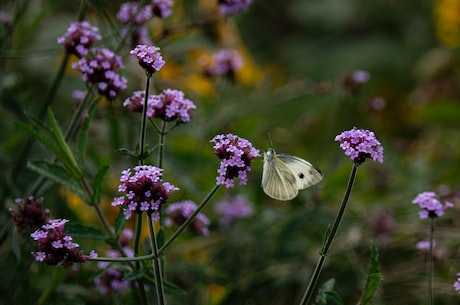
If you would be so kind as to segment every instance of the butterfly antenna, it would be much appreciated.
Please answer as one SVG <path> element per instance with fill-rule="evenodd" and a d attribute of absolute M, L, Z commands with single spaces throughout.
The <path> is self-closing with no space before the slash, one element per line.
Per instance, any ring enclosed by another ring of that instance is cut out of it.
<path fill-rule="evenodd" d="M 267 134 L 270 146 L 271 147 L 273 147 L 273 145 L 271 137 L 270 131 L 271 130 L 267 129 Z"/>

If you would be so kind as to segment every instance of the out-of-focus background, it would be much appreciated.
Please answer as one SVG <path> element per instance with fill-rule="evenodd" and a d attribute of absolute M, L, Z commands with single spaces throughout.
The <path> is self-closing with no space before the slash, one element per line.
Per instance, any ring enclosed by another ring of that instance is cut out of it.
<path fill-rule="evenodd" d="M 428 239 L 428 221 L 419 219 L 418 207 L 410 203 L 421 191 L 434 191 L 456 205 L 436 222 L 434 280 L 435 301 L 437 305 L 459 304 L 459 296 L 452 287 L 460 268 L 460 181 L 460 82 L 460 1 L 334 0 L 254 0 L 248 11 L 193 29 L 181 26 L 215 15 L 217 1 L 175 1 L 172 17 L 148 23 L 151 37 L 160 48 L 167 65 L 152 78 L 157 91 L 167 88 L 182 90 L 198 107 L 190 123 L 179 126 L 167 136 L 163 178 L 182 189 L 170 198 L 170 202 L 188 199 L 199 202 L 214 185 L 219 161 L 213 154 L 211 140 L 216 134 L 232 133 L 247 139 L 263 152 L 272 145 L 275 150 L 304 158 L 321 169 L 325 177 L 321 183 L 300 193 L 298 197 L 287 203 L 268 198 L 260 188 L 262 159 L 255 160 L 246 186 L 219 190 L 204 212 L 212 221 L 209 236 L 184 235 L 166 254 L 167 279 L 188 293 L 174 299 L 170 304 L 273 305 L 298 304 L 314 267 L 326 229 L 332 223 L 344 193 L 352 163 L 343 153 L 334 139 L 337 134 L 354 127 L 373 130 L 384 147 L 384 163 L 365 162 L 360 168 L 346 214 L 320 280 L 320 285 L 330 278 L 336 278 L 335 288 L 346 304 L 355 304 L 361 295 L 370 261 L 370 241 L 374 241 L 380 251 L 380 270 L 385 278 L 371 304 L 424 304 L 425 295 L 426 253 L 416 248 L 417 242 Z M 0 26 L 0 111 L 1 223 L 7 223 L 16 197 L 24 197 L 37 175 L 26 167 L 28 160 L 52 159 L 48 151 L 35 141 L 26 159 L 19 159 L 28 135 L 16 122 L 26 120 L 24 112 L 37 115 L 51 88 L 64 53 L 56 41 L 78 17 L 79 1 L 28 1 L 2 1 L 0 9 L 12 18 L 2 15 Z M 33 304 L 52 281 L 60 282 L 51 293 L 50 304 L 131 304 L 132 295 L 100 295 L 94 286 L 95 263 L 85 263 L 79 271 L 64 272 L 30 261 L 28 254 L 33 247 L 32 242 L 9 227 L 8 232 L 3 231 L 0 250 L 1 282 L 0 295 L 9 295 L 10 288 L 20 283 L 11 299 L 17 304 Z M 86 159 L 88 174 L 105 165 L 110 165 L 110 173 L 104 186 L 102 207 L 113 221 L 116 211 L 109 205 L 117 192 L 118 178 L 121 170 L 135 165 L 135 161 L 116 152 L 121 147 L 133 150 L 137 142 L 140 116 L 122 107 L 123 99 L 144 88 L 144 74 L 129 54 L 130 46 L 125 45 L 118 52 L 123 58 L 128 87 L 119 99 L 101 104 L 92 122 Z M 65 217 L 89 226 L 101 228 L 93 211 L 65 188 L 49 183 L 41 196 L 55 218 Z M 118 43 L 116 14 L 122 1 L 92 1 L 85 18 L 98 27 L 103 38 L 97 45 L 114 49 Z M 77 107 L 71 92 L 86 89 L 80 74 L 68 66 L 51 108 L 64 130 Z M 243 58 L 243 67 L 231 78 L 211 78 L 203 74 L 200 61 L 221 48 L 236 49 Z M 219 226 L 219 215 L 213 207 L 220 201 L 241 194 L 253 207 L 252 215 L 235 221 L 229 226 Z M 101 241 L 81 240 L 80 245 L 103 252 L 105 248 Z M 153 129 L 148 129 L 147 140 L 153 147 L 159 138 Z M 163 28 L 182 29 L 159 40 Z M 20 273 L 23 269 L 29 270 L 25 279 Z M 166 229 L 167 237 L 174 229 Z"/>

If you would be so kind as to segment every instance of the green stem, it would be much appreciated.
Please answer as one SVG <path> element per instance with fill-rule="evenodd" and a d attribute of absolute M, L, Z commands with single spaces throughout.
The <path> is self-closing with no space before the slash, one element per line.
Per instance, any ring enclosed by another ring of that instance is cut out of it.
<path fill-rule="evenodd" d="M 433 276 L 433 255 L 434 239 L 435 221 L 435 217 L 429 217 L 429 224 L 430 228 L 429 233 L 429 249 L 427 265 L 427 301 L 428 305 L 433 305 L 433 292 L 432 288 Z"/>
<path fill-rule="evenodd" d="M 145 148 L 145 139 L 146 129 L 147 111 L 149 92 L 150 82 L 151 76 L 147 74 L 146 85 L 144 103 L 143 107 L 141 123 L 140 132 L 140 136 L 139 143 L 140 147 L 139 160 L 141 165 L 143 165 L 145 160 L 144 152 Z"/>
<path fill-rule="evenodd" d="M 158 245 L 155 231 L 153 222 L 149 214 L 148 217 L 148 221 L 150 237 L 151 247 L 154 255 L 153 260 L 153 267 L 154 275 L 155 279 L 158 305 L 165 305 L 166 303 L 163 283 L 163 279 L 161 267 L 160 260 L 158 256 Z"/>
<path fill-rule="evenodd" d="M 189 226 L 194 219 L 197 214 L 201 211 L 220 186 L 221 185 L 215 185 L 213 188 L 194 211 L 187 219 L 174 233 L 163 245 L 158 251 L 158 255 L 162 255 L 164 252 L 175 239 Z"/>
<path fill-rule="evenodd" d="M 352 170 L 349 179 L 346 191 L 344 196 L 339 210 L 336 217 L 335 221 L 331 230 L 326 232 L 326 238 L 324 243 L 320 252 L 320 256 L 305 293 L 300 303 L 302 305 L 307 305 L 312 296 L 314 291 L 323 267 L 331 245 L 337 232 L 344 214 L 351 192 L 358 168 L 356 164 L 353 164 Z"/>
<path fill-rule="evenodd" d="M 158 167 L 161 168 L 162 168 L 163 161 L 164 149 L 166 135 L 165 131 L 167 123 L 165 122 L 167 121 L 162 121 L 161 130 L 160 128 L 159 135 L 159 142 L 158 161 Z"/>

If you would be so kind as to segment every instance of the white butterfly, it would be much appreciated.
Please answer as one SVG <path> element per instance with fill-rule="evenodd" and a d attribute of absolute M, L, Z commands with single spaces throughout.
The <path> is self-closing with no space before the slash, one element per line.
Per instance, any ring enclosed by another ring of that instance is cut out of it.
<path fill-rule="evenodd" d="M 285 154 L 277 154 L 271 147 L 264 155 L 264 161 L 262 179 L 262 188 L 267 195 L 275 199 L 285 201 L 295 198 L 300 190 L 307 188 L 321 181 L 324 175 L 318 169 L 308 162 L 300 158 Z"/>

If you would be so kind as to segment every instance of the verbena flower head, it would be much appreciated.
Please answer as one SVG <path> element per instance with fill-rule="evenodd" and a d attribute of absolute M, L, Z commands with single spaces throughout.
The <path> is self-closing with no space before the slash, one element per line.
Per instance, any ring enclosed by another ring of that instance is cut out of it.
<path fill-rule="evenodd" d="M 76 69 L 82 73 L 82 78 L 85 82 L 95 84 L 97 87 L 98 93 L 104 96 L 109 100 L 115 99 L 118 95 L 120 91 L 126 88 L 127 82 L 126 78 L 122 77 L 118 73 L 123 67 L 122 58 L 106 48 L 94 48 L 86 55 L 77 62 L 73 64 L 73 68 Z"/>
<path fill-rule="evenodd" d="M 242 58 L 238 52 L 238 51 L 231 49 L 223 49 L 214 54 L 210 65 L 207 70 L 207 73 L 211 75 L 224 75 L 229 77 L 233 79 L 235 72 L 242 68 L 243 62 Z"/>
<path fill-rule="evenodd" d="M 220 217 L 219 223 L 221 228 L 225 229 L 229 227 L 232 223 L 238 219 L 250 217 L 253 213 L 253 208 L 252 204 L 248 201 L 246 197 L 242 195 L 228 197 L 223 200 L 219 202 L 214 206 L 214 210 Z"/>
<path fill-rule="evenodd" d="M 211 141 L 214 145 L 215 153 L 222 161 L 219 169 L 218 170 L 219 175 L 216 179 L 218 185 L 224 185 L 228 188 L 232 188 L 234 184 L 233 178 L 238 178 L 241 186 L 247 184 L 247 174 L 251 169 L 250 165 L 251 165 L 253 159 L 260 156 L 260 152 L 255 148 L 252 145 L 249 141 L 232 134 L 228 134 L 226 135 L 216 135 Z"/>
<path fill-rule="evenodd" d="M 108 262 L 104 262 L 100 261 L 97 265 L 99 269 L 105 269 L 105 272 L 101 274 L 97 277 L 94 280 L 96 287 L 100 293 L 105 295 L 115 293 L 121 294 L 125 294 L 133 283 L 129 280 L 125 280 L 123 272 L 117 269 L 115 265 Z M 123 249 L 127 257 L 134 257 L 134 251 L 130 248 L 128 246 L 129 241 L 133 238 L 133 234 L 132 230 L 128 229 L 124 229 L 121 234 L 119 238 L 119 242 Z M 117 250 L 113 248 L 106 252 L 104 256 L 113 258 L 120 257 L 123 255 Z"/>
<path fill-rule="evenodd" d="M 83 21 L 79 22 L 73 22 L 70 26 L 65 34 L 57 39 L 58 44 L 63 45 L 67 53 L 75 54 L 80 57 L 87 55 L 89 48 L 97 41 L 101 39 L 101 37 L 98 33 L 99 29 L 97 27 L 91 26 L 88 21 Z"/>
<path fill-rule="evenodd" d="M 49 212 L 49 210 L 43 210 L 43 198 L 38 198 L 36 199 L 32 196 L 30 196 L 25 200 L 21 198 L 18 198 L 14 201 L 17 203 L 18 209 L 10 209 L 10 212 L 16 224 L 18 232 L 23 233 L 29 233 L 35 231 L 43 225 L 47 223 Z"/>
<path fill-rule="evenodd" d="M 124 211 L 125 218 L 128 219 L 135 213 L 139 214 L 145 212 L 152 217 L 153 221 L 157 221 L 159 217 L 159 212 L 162 206 L 174 191 L 179 189 L 168 182 L 162 182 L 162 169 L 148 165 L 140 165 L 132 169 L 123 170 L 120 180 L 121 183 L 118 188 L 118 191 L 126 194 L 113 200 L 112 205 L 122 208 Z"/>
<path fill-rule="evenodd" d="M 169 217 L 165 219 L 165 225 L 170 226 L 174 225 L 179 226 L 183 224 L 192 214 L 197 208 L 197 206 L 194 202 L 189 200 L 183 201 L 171 204 L 166 208 L 166 213 Z M 188 228 L 198 234 L 205 235 L 209 235 L 209 227 L 210 221 L 204 214 L 200 212 L 195 217 Z"/>
<path fill-rule="evenodd" d="M 179 123 L 185 123 L 190 121 L 193 111 L 196 107 L 194 103 L 184 97 L 184 93 L 182 91 L 170 89 L 165 89 L 162 93 L 158 95 L 154 95 L 149 98 L 148 103 L 147 116 L 150 118 L 159 118 L 165 121 L 176 121 Z"/>
<path fill-rule="evenodd" d="M 219 10 L 221 14 L 227 15 L 231 15 L 239 13 L 240 11 L 247 10 L 250 5 L 252 2 L 252 0 L 219 0 L 218 2 L 219 6 Z"/>
<path fill-rule="evenodd" d="M 130 54 L 134 55 L 137 59 L 140 66 L 145 70 L 147 74 L 151 75 L 156 72 L 160 70 L 165 64 L 165 62 L 160 52 L 160 48 L 154 46 L 144 45 L 137 45 L 134 49 L 130 51 Z"/>
<path fill-rule="evenodd" d="M 172 13 L 173 0 L 153 0 L 151 5 L 151 9 L 153 14 L 154 15 L 161 18 L 165 18 L 170 16 Z"/>
<path fill-rule="evenodd" d="M 458 277 L 456 281 L 453 286 L 456 291 L 460 294 L 460 273 L 457 273 L 457 277 Z"/>
<path fill-rule="evenodd" d="M 134 24 L 141 25 L 148 21 L 152 16 L 152 14 L 150 6 L 145 6 L 140 9 L 138 14 L 136 15 L 138 8 L 139 4 L 136 2 L 126 2 L 121 4 L 120 8 L 116 16 L 119 21 L 124 24 L 129 24 L 134 18 Z"/>
<path fill-rule="evenodd" d="M 411 202 L 414 204 L 418 204 L 422 211 L 419 212 L 420 219 L 425 219 L 429 217 L 433 218 L 442 216 L 445 213 L 443 212 L 454 205 L 450 202 L 446 201 L 442 204 L 439 197 L 436 193 L 432 192 L 422 192 L 416 196 L 416 198 Z"/>
<path fill-rule="evenodd" d="M 39 251 L 33 252 L 32 253 L 36 260 L 44 262 L 48 265 L 61 266 L 66 267 L 76 263 L 83 262 L 89 258 L 95 257 L 98 255 L 92 250 L 89 255 L 84 255 L 82 251 L 78 250 L 79 245 L 73 241 L 71 236 L 63 232 L 65 225 L 69 220 L 63 219 L 51 219 L 39 229 L 32 233 L 31 236 L 38 244 Z"/>
<path fill-rule="evenodd" d="M 145 96 L 145 91 L 143 90 L 139 90 L 141 91 L 136 91 L 129 97 L 124 101 L 123 106 L 128 108 L 135 112 L 142 112 Z"/>
<path fill-rule="evenodd" d="M 361 84 L 364 83 L 368 82 L 370 78 L 370 74 L 366 71 L 362 70 L 354 70 L 351 74 L 352 79 L 357 83 Z"/>
<path fill-rule="evenodd" d="M 342 132 L 340 135 L 336 136 L 335 141 L 340 141 L 340 147 L 344 150 L 346 155 L 357 165 L 361 164 L 368 158 L 381 163 L 383 162 L 383 147 L 379 141 L 376 138 L 373 132 L 368 130 L 354 128 L 347 131 Z"/>

